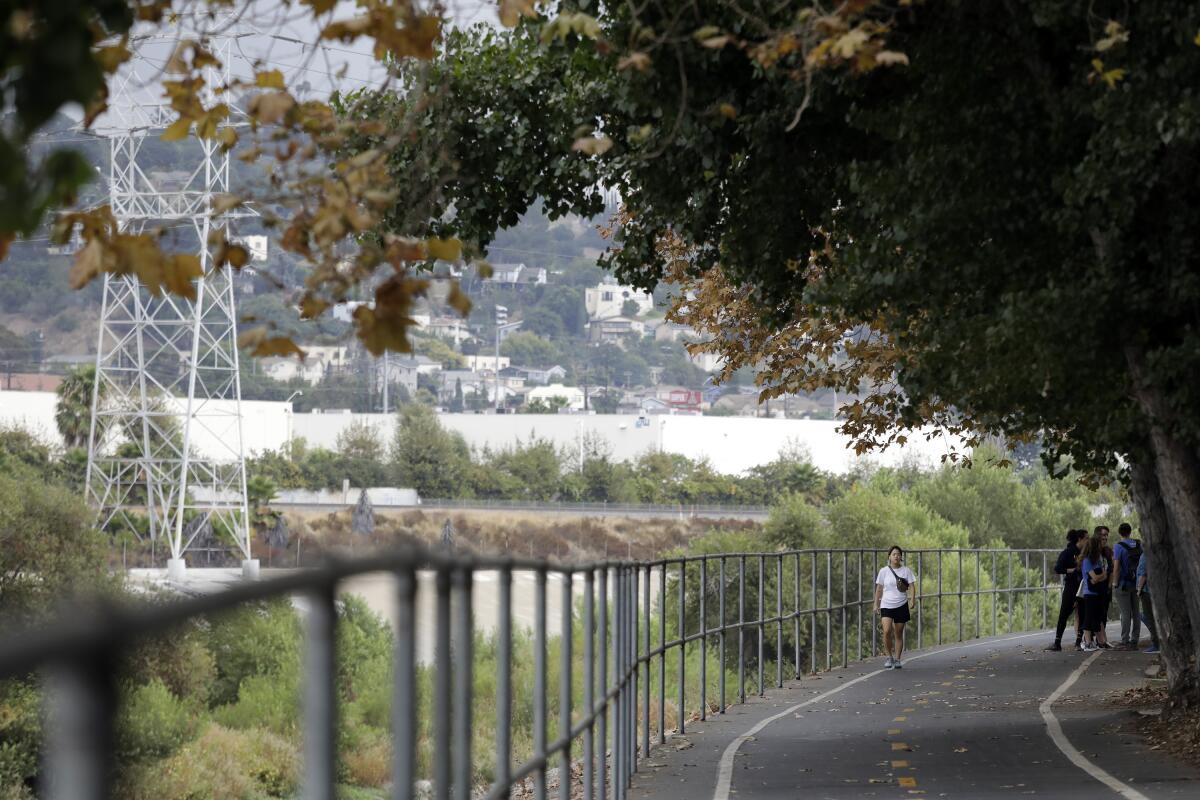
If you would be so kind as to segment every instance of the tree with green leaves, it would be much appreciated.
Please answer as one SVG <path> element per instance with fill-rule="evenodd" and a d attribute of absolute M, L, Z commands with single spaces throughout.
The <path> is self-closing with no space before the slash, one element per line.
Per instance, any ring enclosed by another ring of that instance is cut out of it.
<path fill-rule="evenodd" d="M 465 409 L 465 398 L 461 378 L 456 378 L 455 383 L 454 395 L 449 406 L 449 410 L 453 413 L 462 413 Z"/>
<path fill-rule="evenodd" d="M 88 442 L 91 420 L 91 410 L 95 380 L 95 369 L 92 365 L 73 369 L 56 389 L 55 422 L 67 448 L 85 447 Z"/>
<path fill-rule="evenodd" d="M 485 241 L 539 193 L 551 211 L 586 211 L 596 181 L 620 190 L 626 211 L 608 259 L 623 280 L 648 289 L 668 277 L 694 281 L 677 313 L 706 334 L 731 371 L 755 364 L 763 394 L 830 388 L 869 388 L 843 411 L 844 427 L 866 449 L 904 441 L 932 425 L 977 441 L 990 434 L 1021 442 L 1040 437 L 1047 465 L 1101 478 L 1116 475 L 1130 486 L 1149 548 L 1168 679 L 1176 698 L 1200 698 L 1200 412 L 1195 396 L 1200 364 L 1200 285 L 1192 277 L 1200 265 L 1200 112 L 1200 8 L 1162 0 L 1097 2 L 954 0 L 907 4 L 847 3 L 828 9 L 810 4 L 743 7 L 704 1 L 685 5 L 565 3 L 554 18 L 530 20 L 509 34 L 452 34 L 431 75 L 451 87 L 433 113 L 443 121 L 435 144 L 463 154 L 458 197 L 440 232 Z"/>
<path fill-rule="evenodd" d="M 559 352 L 553 343 L 533 333 L 518 331 L 507 336 L 501 344 L 501 354 L 509 358 L 512 364 L 533 367 L 553 366 L 559 357 Z"/>
<path fill-rule="evenodd" d="M 411 403 L 400 407 L 397 412 L 391 455 L 391 468 L 394 485 L 415 489 L 421 498 L 446 498 L 461 497 L 470 463 L 470 453 L 461 435 L 444 429 L 432 409 L 422 404 Z"/>

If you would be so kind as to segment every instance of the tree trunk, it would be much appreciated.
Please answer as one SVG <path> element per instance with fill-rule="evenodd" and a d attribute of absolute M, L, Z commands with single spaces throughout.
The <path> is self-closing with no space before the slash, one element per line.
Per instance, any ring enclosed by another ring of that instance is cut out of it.
<path fill-rule="evenodd" d="M 1200 460 L 1191 446 L 1171 432 L 1174 414 L 1161 391 L 1146 378 L 1144 352 L 1132 344 L 1125 349 L 1136 399 L 1148 418 L 1149 452 L 1135 456 L 1132 470 L 1134 495 L 1149 541 L 1150 584 L 1155 613 L 1163 612 L 1163 630 L 1170 628 L 1174 641 L 1163 638 L 1162 647 L 1173 701 L 1187 705 L 1200 704 L 1200 677 L 1197 673 L 1200 620 Z"/>
<path fill-rule="evenodd" d="M 1146 546 L 1149 563 L 1149 583 L 1156 627 L 1161 647 L 1161 657 L 1173 703 L 1186 706 L 1200 698 L 1200 689 L 1193 656 L 1195 644 L 1193 622 L 1188 612 L 1189 604 L 1185 589 L 1186 579 L 1181 575 L 1172 543 L 1172 534 L 1154 468 L 1134 463 L 1131 469 L 1132 476 L 1131 493 L 1138 510 L 1141 530 Z"/>

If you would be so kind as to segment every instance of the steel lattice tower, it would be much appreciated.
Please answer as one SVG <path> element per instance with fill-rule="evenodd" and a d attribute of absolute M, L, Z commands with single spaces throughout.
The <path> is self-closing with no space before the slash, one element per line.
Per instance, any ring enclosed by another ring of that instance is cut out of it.
<path fill-rule="evenodd" d="M 89 441 L 86 492 L 102 529 L 130 528 L 154 542 L 165 541 L 170 557 L 169 572 L 180 573 L 185 553 L 213 535 L 218 543 L 237 547 L 252 568 L 243 441 L 237 324 L 232 269 L 214 269 L 209 233 L 223 227 L 230 236 L 238 219 L 255 215 L 249 208 L 213 215 L 213 197 L 230 191 L 230 156 L 213 140 L 190 139 L 187 146 L 198 156 L 187 164 L 188 177 L 176 188 L 156 185 L 138 158 L 148 137 L 157 135 L 177 118 L 160 95 L 163 63 L 181 34 L 175 32 L 133 37 L 133 57 L 115 78 L 108 111 L 92 129 L 110 139 L 109 201 L 121 229 L 136 232 L 158 227 L 182 228 L 184 238 L 194 237 L 202 268 L 194 301 L 168 295 L 154 297 L 133 277 L 105 275 L 96 358 L 96 376 Z M 204 18 L 187 36 L 205 35 L 207 47 L 224 66 L 206 69 L 206 108 L 214 102 L 213 88 L 228 85 L 235 32 L 227 20 Z M 247 125 L 244 117 L 227 98 L 232 113 L 226 124 Z M 134 515 L 148 517 L 148 530 L 142 530 Z"/>

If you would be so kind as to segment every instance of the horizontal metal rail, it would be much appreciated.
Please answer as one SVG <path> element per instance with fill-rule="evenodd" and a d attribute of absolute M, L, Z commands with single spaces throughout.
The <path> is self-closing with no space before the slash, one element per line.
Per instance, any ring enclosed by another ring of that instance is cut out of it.
<path fill-rule="evenodd" d="M 304 754 L 306 798 L 333 800 L 337 773 L 335 659 L 339 586 L 355 574 L 389 572 L 396 578 L 393 708 L 393 797 L 414 798 L 418 778 L 432 778 L 435 798 L 506 797 L 527 781 L 539 800 L 551 792 L 550 770 L 557 765 L 559 797 L 568 800 L 577 787 L 585 798 L 620 798 L 654 741 L 684 731 L 690 714 L 725 713 L 728 682 L 736 679 L 738 700 L 766 690 L 769 665 L 775 687 L 785 679 L 876 654 L 879 640 L 876 617 L 870 611 L 885 552 L 869 549 L 718 553 L 636 562 L 619 561 L 567 564 L 532 559 L 448 554 L 420 549 L 405 549 L 352 561 L 333 558 L 318 568 L 233 587 L 216 594 L 150 606 L 94 603 L 56 621 L 0 640 L 0 680 L 41 672 L 48 677 L 45 758 L 48 797 L 87 800 L 109 798 L 117 698 L 116 665 L 133 644 L 193 619 L 276 597 L 302 596 L 305 628 Z M 911 550 L 906 562 L 916 573 L 915 646 L 1048 626 L 1050 603 L 1059 587 L 1048 569 L 1056 550 Z M 472 773 L 474 649 L 478 607 L 473 601 L 481 572 L 497 573 L 494 635 L 497 657 L 494 777 L 487 787 Z M 513 681 L 513 573 L 529 573 L 534 579 L 532 752 L 514 765 L 512 725 L 515 687 Z M 558 725 L 556 739 L 547 742 L 553 708 L 548 692 L 549 580 L 553 574 L 560 584 Z M 432 624 L 434 687 L 430 708 L 417 708 L 417 631 Z M 431 775 L 417 775 L 418 719 L 433 717 Z M 433 618 L 417 617 L 418 573 L 432 572 Z M 572 708 L 580 681 L 582 703 Z"/>

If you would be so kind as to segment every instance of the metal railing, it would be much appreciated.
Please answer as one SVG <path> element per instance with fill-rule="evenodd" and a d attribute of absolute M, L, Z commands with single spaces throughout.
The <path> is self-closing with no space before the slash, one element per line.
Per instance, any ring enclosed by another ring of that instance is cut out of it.
<path fill-rule="evenodd" d="M 650 561 L 559 564 L 536 560 L 458 555 L 411 550 L 344 562 L 235 587 L 221 593 L 152 607 L 110 607 L 70 617 L 0 643 L 0 680 L 41 672 L 46 676 L 45 794 L 55 800 L 108 798 L 113 760 L 117 663 L 131 645 L 192 619 L 270 598 L 299 595 L 306 599 L 303 709 L 305 797 L 333 800 L 337 762 L 335 655 L 339 586 L 351 576 L 388 571 L 395 577 L 392 796 L 412 799 L 418 778 L 430 777 L 435 798 L 507 797 L 520 784 L 530 783 L 534 797 L 545 798 L 553 783 L 547 772 L 557 763 L 557 794 L 567 800 L 576 786 L 584 798 L 624 798 L 631 777 L 654 743 L 686 730 L 687 720 L 725 712 L 730 683 L 735 683 L 737 702 L 767 689 L 768 668 L 777 687 L 786 679 L 878 653 L 878 622 L 872 610 L 875 577 L 885 558 L 884 551 L 843 549 L 756 553 L 716 553 Z M 1050 571 L 1054 550 L 929 550 L 909 552 L 908 563 L 917 575 L 916 647 L 1049 625 L 1059 587 Z M 486 572 L 493 589 L 496 691 L 494 765 L 489 782 L 474 775 L 472 758 L 476 579 Z M 528 753 L 514 753 L 514 696 L 530 688 L 514 686 L 514 576 L 533 580 L 532 745 Z M 549 742 L 553 698 L 548 697 L 550 578 L 559 581 L 557 736 Z M 418 628 L 433 625 L 431 708 L 418 707 Z M 417 775 L 419 715 L 432 715 L 431 775 Z M 432 619 L 418 619 L 418 577 L 432 572 Z"/>

